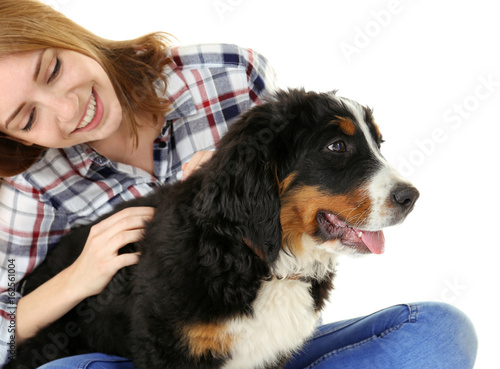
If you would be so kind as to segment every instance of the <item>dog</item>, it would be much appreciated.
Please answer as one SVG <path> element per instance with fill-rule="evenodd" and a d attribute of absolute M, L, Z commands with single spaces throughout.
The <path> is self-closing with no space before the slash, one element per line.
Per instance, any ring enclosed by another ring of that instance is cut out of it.
<path fill-rule="evenodd" d="M 88 298 L 60 319 L 20 345 L 16 357 L 6 368 L 31 368 L 61 357 L 90 352 L 101 352 L 131 358 L 138 369 L 258 369 L 279 369 L 310 338 L 315 329 L 319 313 L 325 305 L 331 290 L 338 254 L 381 254 L 384 249 L 383 228 L 401 223 L 412 210 L 419 195 L 417 189 L 399 175 L 380 154 L 382 136 L 370 109 L 333 92 L 321 93 L 293 89 L 275 92 L 266 102 L 243 113 L 221 140 L 212 158 L 185 181 L 163 186 L 150 195 L 127 203 L 117 209 L 133 206 L 152 206 L 156 208 L 154 218 L 147 223 L 141 240 L 124 248 L 123 252 L 141 251 L 140 263 L 119 271 L 102 293 Z M 25 293 L 30 292 L 76 260 L 82 249 L 90 229 L 90 225 L 71 231 L 26 280 Z"/>

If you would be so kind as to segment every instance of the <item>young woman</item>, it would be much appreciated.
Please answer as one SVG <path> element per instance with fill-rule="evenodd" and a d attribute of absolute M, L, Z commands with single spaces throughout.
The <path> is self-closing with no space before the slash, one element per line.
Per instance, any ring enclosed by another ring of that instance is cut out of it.
<path fill-rule="evenodd" d="M 264 57 L 255 52 L 232 45 L 206 45 L 170 47 L 166 36 L 160 32 L 129 41 L 115 42 L 97 37 L 37 0 L 1 0 L 0 5 L 0 198 L 0 258 L 2 270 L 0 276 L 0 365 L 8 361 L 12 348 L 67 312 L 86 297 L 99 293 L 120 268 L 137 263 L 140 255 L 117 255 L 121 247 L 139 238 L 145 221 L 152 216 L 151 208 L 132 208 L 120 212 L 93 227 L 82 254 L 75 263 L 30 294 L 22 297 L 19 282 L 39 264 L 64 233 L 75 226 L 89 222 L 108 212 L 120 202 L 147 194 L 160 184 L 182 179 L 208 159 L 220 138 L 241 112 L 260 102 L 274 84 L 273 73 Z M 467 317 L 451 306 L 437 303 L 420 303 L 392 307 L 369 316 L 319 327 L 316 335 L 299 354 L 288 363 L 286 368 L 473 368 L 477 344 L 473 327 Z M 130 360 L 97 353 L 59 360 L 46 364 L 44 368 L 76 368 L 83 364 L 91 368 L 134 368 Z"/>

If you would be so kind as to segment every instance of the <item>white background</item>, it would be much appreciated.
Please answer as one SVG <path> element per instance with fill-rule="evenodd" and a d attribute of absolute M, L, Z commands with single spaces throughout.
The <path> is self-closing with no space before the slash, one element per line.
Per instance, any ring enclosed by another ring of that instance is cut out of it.
<path fill-rule="evenodd" d="M 339 0 L 280 1 L 264 0 L 45 0 L 74 20 L 101 36 L 113 39 L 133 38 L 151 31 L 165 30 L 177 37 L 179 44 L 214 42 L 234 43 L 255 49 L 267 57 L 276 70 L 281 86 L 323 91 L 338 89 L 340 94 L 372 107 L 386 142 L 382 147 L 386 158 L 418 187 L 422 195 L 414 211 L 403 225 L 386 230 L 386 251 L 384 255 L 341 260 L 331 302 L 323 316 L 327 322 L 364 315 L 393 304 L 428 300 L 449 302 L 466 312 L 475 324 L 480 339 L 480 348 L 476 369 L 500 368 L 498 356 L 498 304 L 499 210 L 498 147 L 500 116 L 500 23 L 494 1 L 368 0 L 357 1 Z"/>

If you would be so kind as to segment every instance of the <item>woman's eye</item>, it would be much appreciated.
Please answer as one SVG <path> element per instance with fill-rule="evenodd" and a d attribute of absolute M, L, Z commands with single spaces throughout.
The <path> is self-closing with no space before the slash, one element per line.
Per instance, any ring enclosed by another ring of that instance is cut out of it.
<path fill-rule="evenodd" d="M 36 109 L 32 109 L 32 110 L 29 117 L 28 122 L 24 128 L 22 128 L 22 131 L 27 132 L 29 132 L 33 126 L 34 123 L 36 118 Z"/>
<path fill-rule="evenodd" d="M 331 151 L 334 152 L 345 152 L 346 150 L 346 145 L 344 141 L 337 141 L 326 147 Z"/>
<path fill-rule="evenodd" d="M 58 58 L 56 58 L 56 63 L 54 69 L 47 82 L 48 83 L 49 83 L 54 79 L 56 78 L 60 70 L 61 66 L 61 60 Z"/>

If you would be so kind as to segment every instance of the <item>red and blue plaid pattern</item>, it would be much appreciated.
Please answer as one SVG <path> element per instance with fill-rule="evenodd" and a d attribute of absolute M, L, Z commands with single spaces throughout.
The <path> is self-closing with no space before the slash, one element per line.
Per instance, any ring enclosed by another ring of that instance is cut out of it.
<path fill-rule="evenodd" d="M 139 169 L 107 159 L 87 145 L 79 145 L 63 149 L 49 149 L 38 162 L 25 173 L 6 179 L 6 183 L 0 184 L 0 316 L 0 367 L 7 359 L 10 319 L 8 315 L 21 296 L 17 290 L 13 299 L 8 289 L 9 279 L 19 281 L 45 258 L 46 254 L 70 228 L 87 223 L 110 211 L 118 203 L 145 195 L 160 184 L 177 180 L 182 166 L 197 151 L 214 149 L 220 138 L 239 114 L 261 101 L 266 92 L 274 89 L 274 75 L 265 58 L 252 50 L 224 44 L 174 47 L 169 51 L 172 61 L 165 70 L 168 80 L 167 96 L 172 103 L 172 109 L 165 118 L 165 123 L 161 133 L 154 143 L 154 177 Z M 14 278 L 8 272 L 8 260 L 14 260 L 15 268 Z"/>

